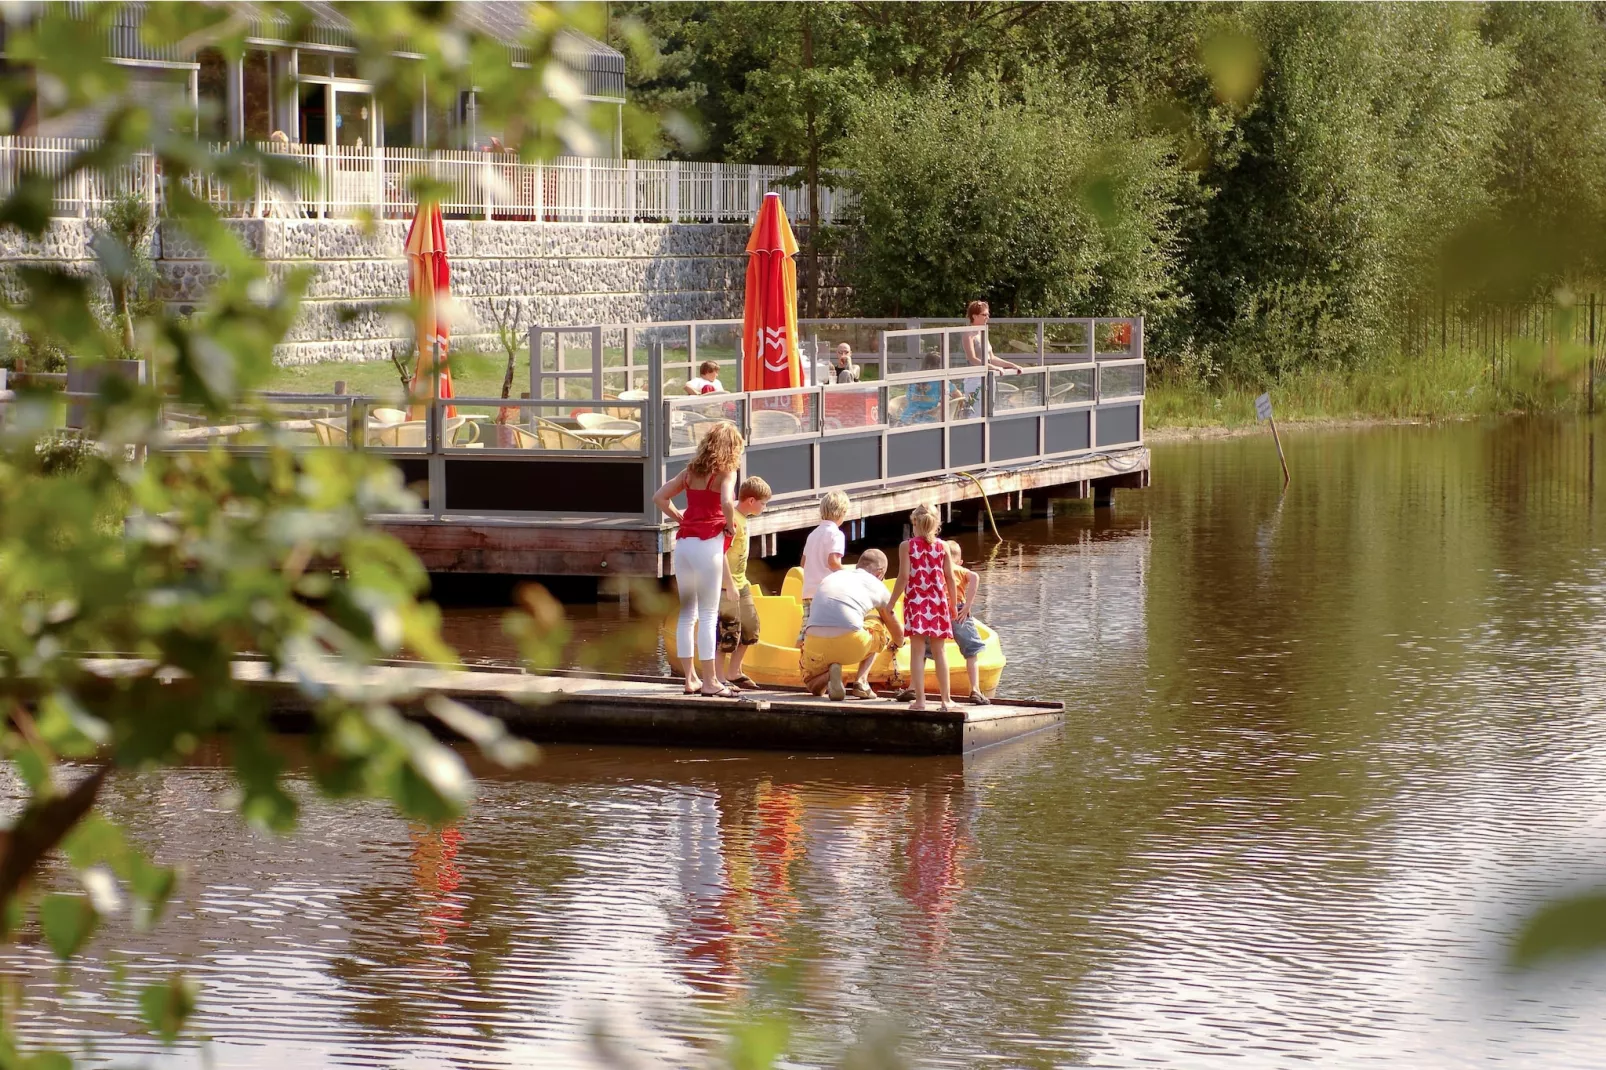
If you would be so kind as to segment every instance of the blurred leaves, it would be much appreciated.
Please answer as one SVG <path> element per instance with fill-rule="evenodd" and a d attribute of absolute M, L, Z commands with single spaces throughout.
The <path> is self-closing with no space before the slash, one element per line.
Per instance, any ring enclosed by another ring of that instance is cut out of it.
<path fill-rule="evenodd" d="M 1562 960 L 1606 951 L 1606 891 L 1596 890 L 1557 899 L 1547 904 L 1525 921 L 1517 933 L 1508 954 L 1508 963 L 1518 969 L 1534 969 Z"/>
<path fill-rule="evenodd" d="M 58 432 L 60 396 L 21 392 L 0 431 L 0 703 L 10 714 L 0 750 L 29 792 L 10 828 L 0 835 L 0 907 L 10 936 L 34 911 L 43 940 L 63 959 L 81 951 L 105 915 L 127 911 L 134 926 L 151 925 L 174 894 L 179 874 L 151 859 L 93 805 L 107 775 L 182 761 L 208 740 L 227 742 L 239 812 L 247 822 L 281 832 L 294 827 L 299 805 L 285 784 L 286 744 L 273 734 L 268 693 L 238 678 L 235 659 L 247 654 L 315 709 L 305 753 L 315 787 L 328 795 L 385 797 L 407 816 L 438 823 L 461 814 L 474 789 L 463 759 L 415 718 L 421 707 L 505 766 L 528 762 L 535 752 L 492 718 L 406 687 L 381 692 L 360 671 L 380 659 L 406 658 L 455 667 L 419 562 L 396 540 L 367 526 L 368 515 L 416 509 L 392 462 L 357 451 L 305 449 L 258 397 L 311 279 L 308 271 L 272 272 L 199 192 L 222 189 L 242 203 L 267 186 L 309 182 L 292 158 L 247 145 L 215 146 L 199 138 L 191 109 L 130 85 L 127 71 L 102 55 L 120 5 L 12 5 L 3 12 L 8 65 L 0 73 L 1 114 L 98 121 L 99 137 L 48 176 L 25 172 L 6 181 L 0 225 L 35 237 L 48 230 L 56 185 L 81 181 L 122 192 L 95 226 L 93 275 L 20 262 L 0 299 L 0 318 L 39 352 L 67 352 L 86 375 L 110 357 L 144 360 L 143 380 L 103 373 L 86 401 L 84 434 Z M 340 4 L 354 24 L 357 67 L 385 108 L 406 111 L 426 84 L 435 99 L 455 99 L 463 84 L 475 85 L 479 118 L 526 159 L 594 145 L 594 108 L 555 58 L 568 28 L 601 32 L 601 6 L 530 4 L 526 38 L 515 50 L 458 22 L 451 4 Z M 185 52 L 208 46 L 238 57 L 258 21 L 277 16 L 291 40 L 311 23 L 312 10 L 302 4 L 143 4 L 140 31 L 148 43 Z M 154 227 L 214 268 L 207 290 L 178 309 L 155 301 L 143 258 Z M 193 982 L 177 976 L 138 995 L 146 1026 L 169 1044 L 179 1036 L 197 1001 Z M 250 427 L 251 451 L 164 449 L 164 416 Z M 538 602 L 519 637 L 545 660 L 560 658 L 568 632 L 556 603 Z M 82 890 L 34 889 L 41 863 L 59 852 Z M 0 1030 L 0 1060 L 9 1065 L 62 1066 L 57 1054 L 17 1057 L 8 1024 Z M 160 205 L 126 185 L 133 174 L 159 182 Z M 115 652 L 129 659 L 113 667 L 83 660 L 89 652 Z"/>

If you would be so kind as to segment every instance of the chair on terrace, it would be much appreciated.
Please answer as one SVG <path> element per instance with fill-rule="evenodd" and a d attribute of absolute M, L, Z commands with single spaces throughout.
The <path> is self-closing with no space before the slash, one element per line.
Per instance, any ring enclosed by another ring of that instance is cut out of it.
<path fill-rule="evenodd" d="M 310 421 L 319 444 L 325 446 L 348 446 L 348 431 L 345 419 L 315 418 Z"/>
<path fill-rule="evenodd" d="M 556 450 L 582 450 L 594 448 L 593 444 L 581 438 L 568 429 L 552 421 L 535 416 L 536 435 L 542 448 Z"/>

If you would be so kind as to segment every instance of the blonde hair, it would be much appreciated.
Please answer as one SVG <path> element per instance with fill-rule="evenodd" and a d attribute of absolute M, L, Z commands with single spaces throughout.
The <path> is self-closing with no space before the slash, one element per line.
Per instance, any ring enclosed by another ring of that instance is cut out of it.
<path fill-rule="evenodd" d="M 962 552 L 958 542 L 951 540 L 946 540 L 946 546 L 948 555 L 955 565 L 962 564 Z"/>
<path fill-rule="evenodd" d="M 928 504 L 921 504 L 910 513 L 910 524 L 914 534 L 919 537 L 929 539 L 933 538 L 940 529 L 940 518 L 936 509 Z"/>
<path fill-rule="evenodd" d="M 750 498 L 766 503 L 772 496 L 772 488 L 762 477 L 750 476 L 741 484 L 737 494 L 738 501 Z"/>
<path fill-rule="evenodd" d="M 727 421 L 719 421 L 703 437 L 687 468 L 691 474 L 708 477 L 738 468 L 745 443 L 736 425 Z"/>
<path fill-rule="evenodd" d="M 823 520 L 835 521 L 839 522 L 847 517 L 851 507 L 851 502 L 847 495 L 840 491 L 830 491 L 820 499 L 820 515 Z"/>

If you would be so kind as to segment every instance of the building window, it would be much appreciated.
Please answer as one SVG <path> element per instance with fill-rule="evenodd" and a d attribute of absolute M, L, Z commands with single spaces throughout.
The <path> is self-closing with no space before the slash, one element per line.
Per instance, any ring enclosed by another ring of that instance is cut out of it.
<path fill-rule="evenodd" d="M 271 56 L 267 52 L 259 50 L 247 50 L 244 59 L 244 135 L 248 140 L 265 141 L 277 127 L 273 121 L 274 99 Z"/>
<path fill-rule="evenodd" d="M 198 132 L 201 137 L 216 141 L 226 140 L 228 136 L 228 63 L 218 49 L 206 48 L 195 54 L 198 65 L 197 80 Z"/>

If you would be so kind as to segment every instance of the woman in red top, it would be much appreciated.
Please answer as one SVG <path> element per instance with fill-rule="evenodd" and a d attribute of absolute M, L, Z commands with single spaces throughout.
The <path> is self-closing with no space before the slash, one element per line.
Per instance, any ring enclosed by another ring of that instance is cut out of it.
<path fill-rule="evenodd" d="M 704 436 L 687 467 L 659 488 L 653 499 L 658 509 L 680 525 L 673 550 L 673 567 L 681 603 L 675 638 L 684 669 L 685 693 L 719 697 L 734 697 L 738 694 L 718 680 L 715 667 L 717 615 L 722 585 L 736 594 L 724 554 L 734 530 L 736 477 L 745 443 L 734 423 L 719 422 Z M 671 500 L 684 491 L 688 503 L 683 511 Z"/>
<path fill-rule="evenodd" d="M 953 637 L 950 607 L 957 604 L 956 585 L 952 563 L 943 541 L 936 537 L 941 523 L 937 510 L 923 503 L 911 512 L 910 522 L 914 537 L 903 542 L 900 548 L 900 572 L 893 594 L 894 603 L 901 595 L 903 602 L 904 630 L 910 642 L 910 665 L 913 674 L 923 674 L 927 642 L 932 643 L 932 657 L 938 681 L 941 710 L 952 710 L 947 661 L 946 641 Z M 912 683 L 916 695 L 909 708 L 917 711 L 925 709 L 925 688 L 918 675 Z"/>

